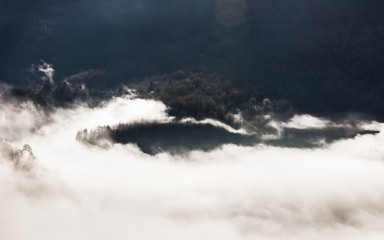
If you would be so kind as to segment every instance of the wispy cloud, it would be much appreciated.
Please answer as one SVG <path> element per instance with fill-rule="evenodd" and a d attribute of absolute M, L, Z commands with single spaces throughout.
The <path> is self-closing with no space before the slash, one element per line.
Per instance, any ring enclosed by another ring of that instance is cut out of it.
<path fill-rule="evenodd" d="M 30 65 L 30 66 L 28 69 L 29 72 L 34 73 L 39 72 L 43 74 L 44 75 L 40 78 L 44 81 L 49 81 L 50 83 L 54 83 L 53 77 L 55 71 L 52 64 L 47 63 L 43 60 L 40 60 L 40 64 L 36 65 L 34 64 Z"/>
<path fill-rule="evenodd" d="M 54 82 L 53 80 L 54 70 L 52 64 L 49 64 L 42 60 L 41 59 L 41 64 L 37 66 L 38 70 L 46 75 L 47 79 L 52 83 Z"/>

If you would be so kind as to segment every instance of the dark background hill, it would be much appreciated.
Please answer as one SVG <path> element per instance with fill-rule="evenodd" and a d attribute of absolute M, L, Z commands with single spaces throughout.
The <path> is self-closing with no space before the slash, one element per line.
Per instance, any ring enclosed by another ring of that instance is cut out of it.
<path fill-rule="evenodd" d="M 109 89 L 154 75 L 167 74 L 177 71 L 213 73 L 240 88 L 250 84 L 268 97 L 289 100 L 302 111 L 322 115 L 352 112 L 360 112 L 384 121 L 383 93 L 384 89 L 384 2 L 380 0 L 220 0 L 134 0 L 130 1 L 114 0 L 58 0 L 54 1 L 40 0 L 1 0 L 0 8 L 0 81 L 13 85 L 42 84 L 40 76 L 30 70 L 32 64 L 37 65 L 41 59 L 54 66 L 56 82 L 65 79 L 82 79 L 90 88 Z"/>

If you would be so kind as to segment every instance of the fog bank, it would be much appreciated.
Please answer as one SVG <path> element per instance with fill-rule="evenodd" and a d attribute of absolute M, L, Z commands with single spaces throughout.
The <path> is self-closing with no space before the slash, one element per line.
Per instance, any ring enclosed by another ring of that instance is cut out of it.
<path fill-rule="evenodd" d="M 382 239 L 384 219 L 384 146 L 383 124 L 361 122 L 361 129 L 381 131 L 377 134 L 358 135 L 339 139 L 316 148 L 276 147 L 263 143 L 246 146 L 226 144 L 209 151 L 195 150 L 182 155 L 173 155 L 167 152 L 151 155 L 145 154 L 133 143 L 123 144 L 109 143 L 109 149 L 85 144 L 75 140 L 78 130 L 122 123 L 147 122 L 165 123 L 173 121 L 166 113 L 166 106 L 158 101 L 127 98 L 115 98 L 93 109 L 80 105 L 72 109 L 58 109 L 48 117 L 31 105 L 0 105 L 0 125 L 2 141 L 0 159 L 0 239 L 18 240 L 31 239 L 146 239 L 281 239 Z M 14 153 L 21 150 L 24 144 L 29 144 L 36 158 L 33 167 L 28 169 L 19 168 L 5 152 L 5 145 L 12 148 Z M 333 123 L 326 119 L 316 119 L 310 116 L 296 116 L 289 121 L 277 125 L 300 129 L 323 128 Z"/>

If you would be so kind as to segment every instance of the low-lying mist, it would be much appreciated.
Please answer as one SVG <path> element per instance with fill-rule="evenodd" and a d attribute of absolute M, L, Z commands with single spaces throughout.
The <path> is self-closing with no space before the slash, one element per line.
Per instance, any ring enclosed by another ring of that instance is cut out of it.
<path fill-rule="evenodd" d="M 232 142 L 225 141 L 210 149 L 198 148 L 185 150 L 184 154 L 174 154 L 167 149 L 149 154 L 142 151 L 137 141 L 127 141 L 122 144 L 103 137 L 98 144 L 88 144 L 75 138 L 81 130 L 123 124 L 130 126 L 165 126 L 156 137 L 161 141 L 161 136 L 167 132 L 173 137 L 173 133 L 168 131 L 176 120 L 166 114 L 166 105 L 158 101 L 119 97 L 108 101 L 95 108 L 79 105 L 67 109 L 57 108 L 49 116 L 31 104 L 6 103 L 0 106 L 0 239 L 14 240 L 35 239 L 45 240 L 56 239 L 125 239 L 295 239 L 382 239 L 384 219 L 384 147 L 383 123 L 356 121 L 355 125 L 336 123 L 306 115 L 298 115 L 286 122 L 271 121 L 268 126 L 276 130 L 258 135 L 258 141 L 245 146 Z M 241 136 L 249 136 L 253 134 L 234 129 L 217 121 L 209 120 L 202 122 L 189 120 L 190 125 L 207 126 Z M 315 137 L 304 140 L 315 145 L 294 144 L 290 145 L 277 143 L 301 139 L 308 134 Z M 193 127 L 181 133 L 194 135 Z"/>

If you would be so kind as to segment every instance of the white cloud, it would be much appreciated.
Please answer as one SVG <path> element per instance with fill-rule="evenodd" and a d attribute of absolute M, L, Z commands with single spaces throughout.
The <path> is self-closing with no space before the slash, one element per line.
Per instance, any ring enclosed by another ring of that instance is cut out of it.
<path fill-rule="evenodd" d="M 327 120 L 319 118 L 306 114 L 302 115 L 294 115 L 287 123 L 283 123 L 282 126 L 287 128 L 304 129 L 309 129 L 307 128 L 316 129 L 322 129 L 332 124 L 331 123 L 331 122 Z"/>
<path fill-rule="evenodd" d="M 54 71 L 52 64 L 49 64 L 42 60 L 41 59 L 41 64 L 37 66 L 38 71 L 39 71 L 45 74 L 46 75 L 46 79 L 47 79 L 52 83 L 54 82 L 53 79 L 55 69 Z"/>
<path fill-rule="evenodd" d="M 194 151 L 186 156 L 174 156 L 164 153 L 153 156 L 145 155 L 134 145 L 115 145 L 108 150 L 83 145 L 75 140 L 76 132 L 81 129 L 122 122 L 149 121 L 169 121 L 164 104 L 155 101 L 123 98 L 116 98 L 98 108 L 92 109 L 82 106 L 70 110 L 58 109 L 48 121 L 41 120 L 42 113 L 32 107 L 0 106 L 1 115 L 13 121 L 0 121 L 0 128 L 8 130 L 2 133 L 2 137 L 12 138 L 15 147 L 27 143 L 31 145 L 41 167 L 34 175 L 26 175 L 11 166 L 4 158 L 0 162 L 0 239 L 14 240 L 35 239 L 138 239 L 226 239 L 382 239 L 384 235 L 382 227 L 384 223 L 384 146 L 384 134 L 358 136 L 353 139 L 339 141 L 322 149 L 298 149 L 282 148 L 260 145 L 249 147 L 226 145 L 211 152 Z M 377 129 L 384 130 L 384 124 L 374 123 Z"/>
<path fill-rule="evenodd" d="M 213 126 L 222 128 L 229 132 L 234 133 L 246 135 L 249 134 L 246 130 L 242 128 L 238 129 L 235 129 L 228 125 L 221 122 L 217 120 L 210 119 L 206 119 L 198 121 L 196 119 L 192 118 L 185 118 L 180 120 L 181 123 L 185 123 L 202 124 L 208 124 L 213 125 Z"/>

